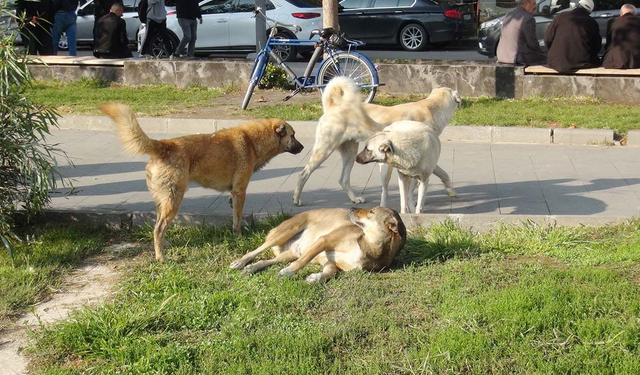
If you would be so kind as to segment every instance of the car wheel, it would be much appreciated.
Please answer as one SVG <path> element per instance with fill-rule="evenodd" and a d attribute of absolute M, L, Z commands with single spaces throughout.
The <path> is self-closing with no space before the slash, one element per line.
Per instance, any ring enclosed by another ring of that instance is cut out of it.
<path fill-rule="evenodd" d="M 427 46 L 428 42 L 428 35 L 424 27 L 418 24 L 408 24 L 401 30 L 400 37 L 400 43 L 403 48 L 408 51 L 421 51 Z"/>
<path fill-rule="evenodd" d="M 154 57 L 162 58 L 163 57 L 168 57 L 176 50 L 178 43 L 175 38 L 170 37 L 170 51 L 167 51 L 162 37 L 159 33 L 153 36 L 148 48 L 149 48 L 148 54 Z"/>
<path fill-rule="evenodd" d="M 60 36 L 60 38 L 58 44 L 58 49 L 61 50 L 66 50 L 69 48 L 68 43 L 68 41 L 66 33 L 62 33 Z"/>
<path fill-rule="evenodd" d="M 274 52 L 278 54 L 283 61 L 287 62 L 291 62 L 295 60 L 297 56 L 297 52 L 296 47 L 292 46 L 274 46 L 273 48 Z M 298 39 L 296 38 L 284 33 L 280 32 L 276 34 L 275 38 L 290 39 Z"/>

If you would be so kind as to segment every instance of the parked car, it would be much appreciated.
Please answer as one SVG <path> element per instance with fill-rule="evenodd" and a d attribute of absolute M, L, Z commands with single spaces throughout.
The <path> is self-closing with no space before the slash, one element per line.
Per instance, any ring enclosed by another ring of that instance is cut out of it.
<path fill-rule="evenodd" d="M 344 0 L 339 3 L 339 16 L 340 30 L 346 32 L 349 38 L 363 41 L 369 45 L 378 45 L 399 46 L 409 51 L 419 51 L 424 49 L 428 46 L 439 47 L 460 37 L 458 33 L 464 18 L 472 21 L 472 14 L 464 14 L 450 6 L 440 4 L 431 0 Z"/>
<path fill-rule="evenodd" d="M 195 49 L 197 55 L 204 55 L 216 52 L 240 52 L 249 53 L 255 51 L 256 38 L 255 33 L 255 20 L 252 15 L 255 8 L 255 0 L 205 0 L 200 3 L 203 23 L 198 25 L 197 38 Z M 280 22 L 299 25 L 302 29 L 303 40 L 313 29 L 322 27 L 322 9 L 302 0 L 266 0 L 266 10 L 267 16 Z M 177 20 L 176 12 L 169 12 L 167 18 L 167 26 L 171 39 L 172 47 L 176 48 L 183 34 Z M 165 54 L 162 38 L 157 34 L 151 41 L 151 55 L 158 56 Z M 285 61 L 293 61 L 299 51 L 294 47 L 282 48 L 278 51 Z M 297 39 L 294 28 L 278 26 L 278 37 L 293 39 Z M 146 26 L 142 24 L 138 33 L 138 43 L 140 47 L 146 36 Z M 271 29 L 268 22 L 266 33 Z"/>
<path fill-rule="evenodd" d="M 546 47 L 544 44 L 544 36 L 547 28 L 556 15 L 563 12 L 570 11 L 575 7 L 575 3 L 569 3 L 564 0 L 539 0 L 536 5 L 536 9 L 534 12 L 534 17 L 536 21 L 536 35 L 542 50 L 546 52 Z M 637 6 L 640 6 L 640 0 L 594 0 L 595 7 L 591 15 L 598 22 L 603 43 L 603 48 L 606 40 L 607 24 L 612 18 L 619 16 L 620 7 L 626 3 L 632 3 Z M 481 24 L 478 34 L 478 43 L 479 53 L 492 57 L 496 57 L 497 47 L 500 39 L 502 22 L 504 15 Z M 605 53 L 602 49 L 600 53 Z"/>

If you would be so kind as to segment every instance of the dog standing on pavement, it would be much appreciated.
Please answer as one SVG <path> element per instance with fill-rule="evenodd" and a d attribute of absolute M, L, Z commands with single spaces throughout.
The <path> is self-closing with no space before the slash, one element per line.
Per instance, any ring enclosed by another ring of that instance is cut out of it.
<path fill-rule="evenodd" d="M 244 269 L 246 273 L 253 273 L 279 262 L 293 262 L 279 273 L 283 276 L 292 276 L 313 260 L 323 266 L 322 272 L 312 274 L 306 278 L 307 282 L 321 282 L 331 278 L 339 271 L 349 271 L 355 269 L 378 271 L 389 266 L 406 241 L 406 229 L 398 213 L 390 209 L 382 207 L 376 207 L 370 210 L 360 209 L 321 209 L 308 211 L 297 215 L 270 231 L 264 243 L 255 250 L 246 254 L 240 259 L 231 264 L 232 269 Z M 263 260 L 248 265 L 258 254 L 270 248 L 274 250 L 275 258 Z"/>
<path fill-rule="evenodd" d="M 462 99 L 459 93 L 452 89 L 443 87 L 433 90 L 428 97 L 419 101 L 410 103 L 405 103 L 387 107 L 373 104 L 364 104 L 363 107 L 368 116 L 378 123 L 388 126 L 395 122 L 405 120 L 417 121 L 425 123 L 433 129 L 439 137 L 448 124 L 456 109 L 460 107 Z M 388 198 L 388 187 L 393 169 L 390 165 L 385 163 L 380 165 L 382 190 L 381 197 L 381 206 L 385 206 Z M 444 184 L 447 192 L 450 197 L 455 198 L 456 195 L 453 189 L 449 175 L 440 167 L 436 166 L 433 172 Z M 412 185 L 409 190 L 413 192 L 415 186 L 412 179 Z"/>
<path fill-rule="evenodd" d="M 366 142 L 364 150 L 358 154 L 356 161 L 362 164 L 373 162 L 384 163 L 398 169 L 401 206 L 401 213 L 420 213 L 426 196 L 428 182 L 430 177 L 437 165 L 441 150 L 441 144 L 437 133 L 432 127 L 417 121 L 398 121 L 387 127 L 381 132 L 377 133 Z M 411 177 L 419 181 L 417 206 L 413 202 L 413 195 L 410 187 Z"/>
<path fill-rule="evenodd" d="M 130 108 L 121 104 L 103 104 L 100 109 L 115 121 L 117 135 L 128 151 L 134 154 L 147 154 L 151 156 L 146 167 L 147 186 L 156 204 L 157 219 L 154 231 L 154 246 L 156 259 L 160 261 L 164 260 L 164 237 L 168 226 L 175 217 L 190 182 L 195 182 L 204 187 L 222 191 L 230 191 L 233 211 L 233 232 L 237 235 L 241 234 L 242 212 L 246 196 L 246 190 L 253 173 L 261 168 L 274 157 L 285 152 L 296 154 L 302 152 L 303 146 L 295 137 L 295 132 L 291 126 L 283 120 L 275 119 L 252 121 L 238 127 L 219 131 L 213 134 L 191 135 L 165 140 L 152 140 L 142 130 Z"/>

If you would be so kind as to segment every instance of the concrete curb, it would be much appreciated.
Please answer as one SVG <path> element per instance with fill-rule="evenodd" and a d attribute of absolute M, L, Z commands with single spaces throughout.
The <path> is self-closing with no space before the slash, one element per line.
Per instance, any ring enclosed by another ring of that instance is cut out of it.
<path fill-rule="evenodd" d="M 452 220 L 463 228 L 484 232 L 490 230 L 500 224 L 519 224 L 525 222 L 532 222 L 539 225 L 548 226 L 594 226 L 618 223 L 622 223 L 632 218 L 625 217 L 584 216 L 570 215 L 507 215 L 485 214 L 402 214 L 401 217 L 408 228 L 425 227 L 448 220 Z M 90 212 L 74 211 L 46 210 L 39 220 L 69 223 L 85 223 L 101 225 L 117 229 L 128 229 L 148 224 L 154 224 L 156 217 L 155 213 L 145 212 L 122 213 L 118 212 Z M 232 216 L 223 214 L 178 214 L 173 223 L 185 226 L 227 226 L 232 224 Z M 276 214 L 261 213 L 244 215 L 244 221 L 250 223 L 263 220 Z"/>
<path fill-rule="evenodd" d="M 475 126 L 450 126 L 445 129 L 441 136 L 442 141 L 470 142 L 479 143 L 515 143 L 538 144 L 598 145 L 611 145 L 613 141 L 613 131 L 602 129 L 553 129 L 514 127 Z M 185 134 L 210 133 L 224 129 L 235 127 L 250 120 L 234 119 L 202 119 L 145 117 L 137 119 L 145 132 L 154 133 Z M 107 116 L 90 116 L 70 115 L 59 118 L 60 129 L 71 130 L 114 131 L 113 124 Z M 315 136 L 317 121 L 289 121 L 295 129 L 299 138 Z M 640 146 L 640 130 L 631 130 L 629 134 L 629 145 Z"/>
<path fill-rule="evenodd" d="M 628 132 L 627 141 L 627 146 L 638 147 L 640 147 L 640 130 L 631 130 Z"/>

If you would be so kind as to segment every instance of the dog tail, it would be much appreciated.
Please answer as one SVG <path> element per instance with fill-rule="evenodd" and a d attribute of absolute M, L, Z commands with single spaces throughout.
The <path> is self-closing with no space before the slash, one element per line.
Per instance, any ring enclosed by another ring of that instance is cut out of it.
<path fill-rule="evenodd" d="M 116 126 L 116 132 L 120 140 L 124 145 L 127 151 L 134 154 L 155 154 L 159 153 L 161 146 L 161 142 L 151 139 L 144 133 L 137 120 L 132 110 L 126 105 L 115 103 L 107 103 L 100 106 L 100 109 L 113 120 Z"/>
<path fill-rule="evenodd" d="M 325 112 L 330 108 L 345 104 L 349 105 L 355 103 L 361 103 L 362 99 L 361 98 L 360 90 L 355 81 L 351 78 L 339 76 L 332 79 L 328 84 L 323 92 L 322 99 L 323 108 Z"/>

